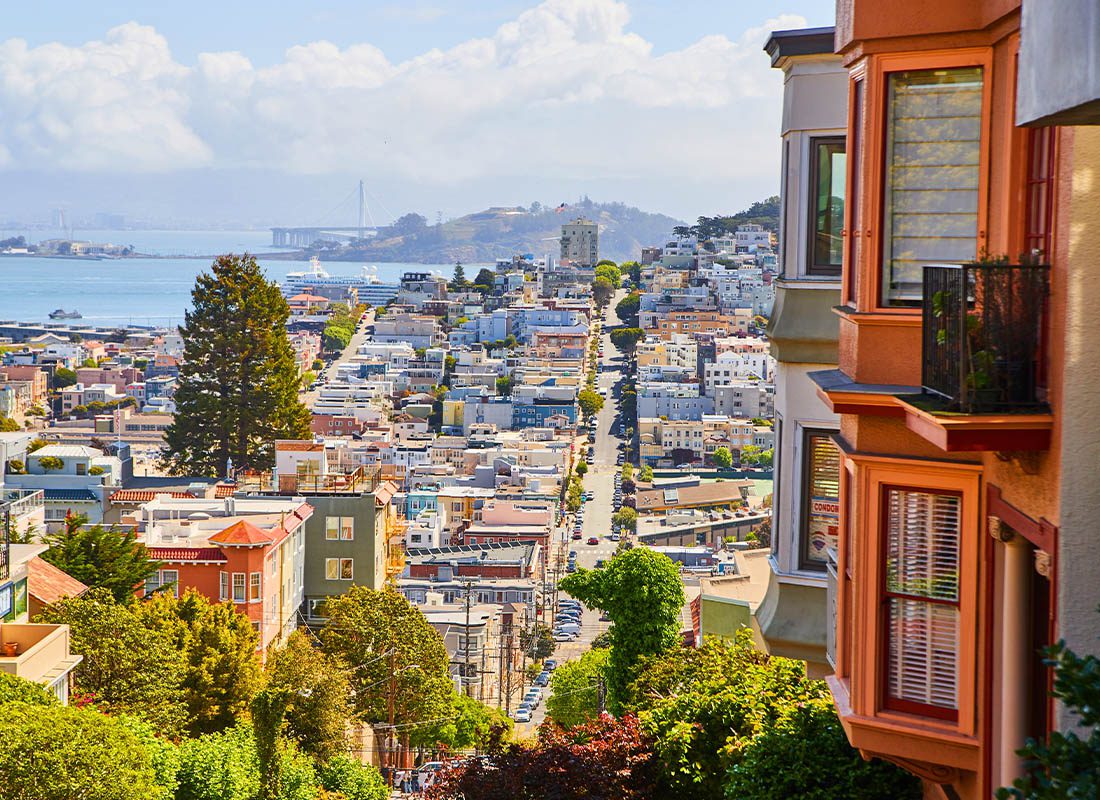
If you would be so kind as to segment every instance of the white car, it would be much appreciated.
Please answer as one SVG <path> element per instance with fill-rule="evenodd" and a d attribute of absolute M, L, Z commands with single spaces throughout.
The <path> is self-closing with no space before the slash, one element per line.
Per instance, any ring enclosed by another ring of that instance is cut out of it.
<path fill-rule="evenodd" d="M 525 709 L 518 709 L 513 714 L 514 721 L 522 723 L 526 723 L 531 721 L 531 715 L 529 711 Z"/>
<path fill-rule="evenodd" d="M 574 636 L 562 632 L 558 632 L 553 635 L 553 641 L 560 643 L 569 642 L 573 641 Z"/>

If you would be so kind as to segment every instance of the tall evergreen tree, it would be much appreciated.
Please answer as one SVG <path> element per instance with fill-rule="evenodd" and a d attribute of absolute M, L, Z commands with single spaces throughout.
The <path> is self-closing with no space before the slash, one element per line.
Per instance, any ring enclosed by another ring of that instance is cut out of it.
<path fill-rule="evenodd" d="M 214 262 L 210 273 L 199 274 L 192 292 L 192 307 L 181 330 L 186 345 L 175 400 L 177 409 L 174 421 L 166 433 L 165 465 L 176 474 L 216 476 L 223 475 L 229 458 L 235 468 L 266 469 L 274 465 L 273 441 L 279 438 L 301 438 L 309 435 L 310 414 L 298 398 L 299 378 L 285 326 L 290 311 L 276 284 L 266 279 L 253 256 L 220 255 Z"/>

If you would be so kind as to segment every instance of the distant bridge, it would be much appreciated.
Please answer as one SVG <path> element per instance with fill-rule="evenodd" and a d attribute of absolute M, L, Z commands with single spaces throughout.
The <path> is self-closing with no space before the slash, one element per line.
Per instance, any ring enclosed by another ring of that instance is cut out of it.
<path fill-rule="evenodd" d="M 346 242 L 375 235 L 380 228 L 365 226 L 363 227 L 272 227 L 272 246 L 301 248 L 308 247 L 318 240 Z"/>

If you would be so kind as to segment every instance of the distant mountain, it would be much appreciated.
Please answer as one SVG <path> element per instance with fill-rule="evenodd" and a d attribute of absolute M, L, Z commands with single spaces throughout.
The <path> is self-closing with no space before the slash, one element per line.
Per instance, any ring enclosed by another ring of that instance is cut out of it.
<path fill-rule="evenodd" d="M 599 203 L 586 199 L 559 210 L 534 204 L 530 207 L 494 207 L 436 225 L 429 225 L 423 216 L 408 213 L 373 238 L 336 250 L 328 248 L 309 248 L 308 254 L 321 254 L 328 260 L 431 263 L 450 263 L 456 261 L 470 263 L 487 262 L 524 253 L 539 255 L 549 252 L 557 255 L 561 224 L 582 216 L 600 224 L 600 256 L 617 261 L 639 258 L 641 247 L 662 242 L 681 221 L 665 215 L 645 212 L 621 203 Z"/>

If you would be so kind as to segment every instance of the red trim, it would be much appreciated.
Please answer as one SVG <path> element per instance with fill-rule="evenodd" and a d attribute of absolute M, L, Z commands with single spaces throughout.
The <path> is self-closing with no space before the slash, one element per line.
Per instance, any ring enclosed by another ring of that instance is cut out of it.
<path fill-rule="evenodd" d="M 1057 548 L 1058 527 L 1043 518 L 1037 522 L 1018 508 L 1005 500 L 999 487 L 993 484 L 987 484 L 987 503 L 988 513 L 1001 519 L 1010 527 L 1038 548 L 1049 553 L 1053 556 Z"/>

